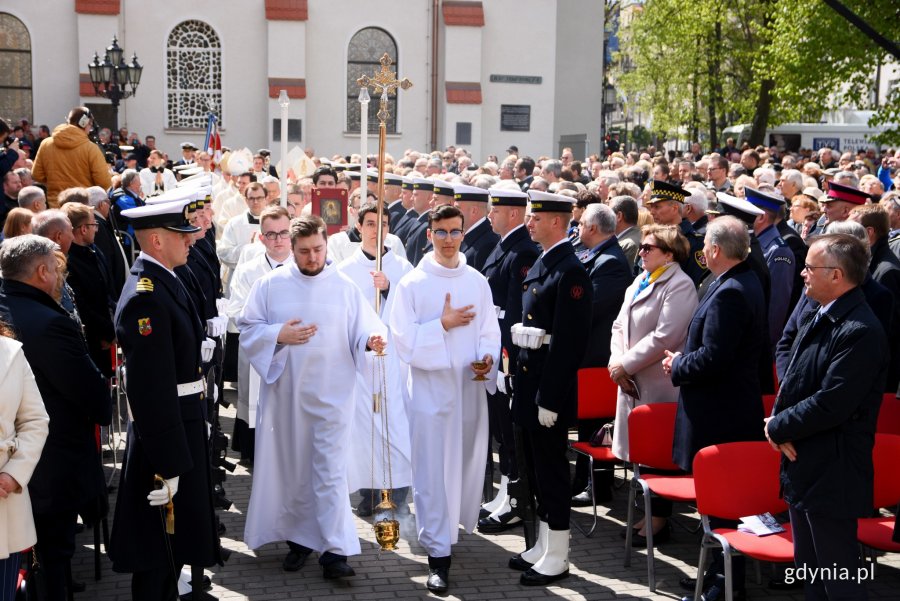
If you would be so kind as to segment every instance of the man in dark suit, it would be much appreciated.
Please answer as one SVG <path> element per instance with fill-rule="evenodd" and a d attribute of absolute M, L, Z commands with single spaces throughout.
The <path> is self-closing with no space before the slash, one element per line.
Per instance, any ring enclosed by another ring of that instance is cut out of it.
<path fill-rule="evenodd" d="M 536 490 L 539 531 L 535 546 L 513 557 L 509 564 L 510 568 L 524 571 L 519 581 L 524 585 L 546 585 L 568 576 L 569 523 L 571 508 L 569 469 L 567 454 L 568 428 L 575 423 L 577 414 L 577 371 L 587 350 L 590 332 L 592 291 L 591 283 L 566 236 L 573 201 L 571 197 L 530 190 L 530 218 L 527 227 L 531 237 L 544 251 L 523 281 L 523 309 L 522 322 L 513 326 L 512 339 L 520 348 L 514 388 L 513 420 L 523 430 L 525 459 Z"/>
<path fill-rule="evenodd" d="M 116 334 L 124 353 L 127 373 L 126 388 L 132 413 L 109 551 L 115 572 L 132 572 L 132 593 L 134 600 L 168 600 L 174 598 L 178 574 L 184 564 L 193 566 L 193 598 L 199 598 L 202 590 L 202 569 L 220 561 L 209 470 L 206 405 L 201 377 L 201 344 L 206 337 L 196 308 L 172 270 L 186 262 L 192 233 L 200 230 L 186 221 L 191 198 L 131 209 L 122 213 L 131 220 L 142 248 L 124 288 L 115 314 Z"/>
<path fill-rule="evenodd" d="M 496 246 L 499 240 L 499 235 L 493 231 L 491 224 L 487 218 L 488 204 L 490 199 L 488 190 L 472 186 L 459 184 L 454 186 L 454 202 L 463 214 L 465 234 L 460 250 L 465 256 L 468 265 L 483 273 L 485 262 Z"/>
<path fill-rule="evenodd" d="M 581 216 L 579 224 L 580 239 L 586 249 L 579 257 L 591 280 L 593 291 L 590 343 L 581 367 L 606 367 L 609 362 L 612 325 L 623 303 L 626 289 L 634 279 L 630 266 L 620 246 L 615 233 L 617 221 L 616 214 L 607 205 L 594 203 L 587 206 Z M 579 453 L 576 460 L 575 476 L 572 487 L 573 495 L 572 503 L 576 506 L 586 506 L 592 503 L 591 490 L 587 488 L 589 480 L 595 477 L 594 488 L 595 500 L 611 500 L 612 471 L 606 471 L 591 475 L 587 458 Z M 586 441 L 602 425 L 603 419 L 578 421 L 578 441 Z"/>
<path fill-rule="evenodd" d="M 868 270 L 874 280 L 888 289 L 894 296 L 894 311 L 889 332 L 890 360 L 885 387 L 886 393 L 896 393 L 900 384 L 900 260 L 890 249 L 888 240 L 890 224 L 887 212 L 880 204 L 858 206 L 850 211 L 849 219 L 861 224 L 866 230 L 870 247 L 871 261 L 868 266 Z"/>
<path fill-rule="evenodd" d="M 825 235 L 810 246 L 804 274 L 807 295 L 821 306 L 819 310 L 809 313 L 797 337 L 771 418 L 766 420 L 765 433 L 771 444 L 782 453 L 781 472 L 782 494 L 789 504 L 796 566 L 812 570 L 825 568 L 857 574 L 857 518 L 871 515 L 873 500 L 873 449 L 875 428 L 889 362 L 888 342 L 881 325 L 869 307 L 859 286 L 865 278 L 869 252 L 864 243 L 851 235 Z M 822 578 L 804 583 L 806 599 L 866 599 L 865 579 Z"/>
<path fill-rule="evenodd" d="M 105 495 L 105 484 L 95 437 L 96 425 L 109 425 L 111 418 L 111 403 L 107 383 L 91 360 L 82 333 L 66 311 L 56 301 L 63 282 L 55 253 L 59 247 L 49 239 L 29 234 L 6 240 L 0 249 L 0 267 L 4 279 L 0 301 L 0 314 L 14 329 L 31 367 L 46 410 L 50 417 L 50 433 L 29 485 L 38 541 L 39 557 L 49 600 L 60 601 L 66 598 L 66 571 L 75 549 L 76 518 L 79 511 L 95 505 L 100 495 Z"/>
<path fill-rule="evenodd" d="M 525 156 L 518 159 L 515 164 L 515 179 L 523 192 L 528 192 L 534 179 L 533 173 L 535 168 L 535 160 L 528 156 Z"/>
<path fill-rule="evenodd" d="M 528 196 L 521 191 L 499 188 L 489 189 L 491 207 L 489 215 L 491 228 L 500 238 L 484 265 L 484 274 L 490 286 L 501 330 L 502 360 L 498 372 L 498 391 L 494 394 L 488 394 L 488 410 L 491 434 L 499 443 L 500 489 L 496 498 L 484 504 L 482 511 L 489 514 L 479 520 L 478 528 L 481 533 L 498 533 L 521 524 L 523 520 L 512 510 L 511 499 L 508 493 L 508 483 L 519 478 L 513 425 L 509 402 L 512 391 L 509 381 L 515 370 L 519 348 L 512 343 L 510 328 L 522 317 L 522 283 L 540 253 L 536 244 L 532 241 L 524 224 L 525 212 Z M 517 498 L 517 504 L 526 502 Z"/>
<path fill-rule="evenodd" d="M 683 353 L 666 352 L 662 369 L 671 375 L 672 383 L 680 388 L 673 443 L 673 461 L 684 470 L 690 472 L 694 457 L 701 448 L 720 443 L 761 439 L 759 425 L 763 417 L 759 371 L 759 359 L 767 343 L 767 324 L 762 286 L 747 261 L 750 242 L 747 227 L 737 218 L 722 215 L 708 225 L 703 250 L 708 268 L 716 277 L 705 297 L 700 301 L 690 325 Z M 716 553 L 705 578 L 704 601 L 724 599 L 724 561 L 721 553 Z M 742 594 L 744 585 L 744 563 L 740 557 L 732 561 L 734 589 Z M 717 528 L 729 522 L 710 516 Z"/>

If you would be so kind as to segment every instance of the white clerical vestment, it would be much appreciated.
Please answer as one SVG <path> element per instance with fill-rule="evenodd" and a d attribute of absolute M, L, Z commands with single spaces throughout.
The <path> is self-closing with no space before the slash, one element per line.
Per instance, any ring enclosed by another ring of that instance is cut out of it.
<path fill-rule="evenodd" d="M 274 269 L 279 263 L 264 253 L 265 247 L 260 243 L 253 245 L 262 248 L 263 252 L 246 261 L 239 262 L 231 279 L 231 292 L 225 312 L 231 322 L 236 321 L 240 315 L 249 297 L 253 284 Z M 238 353 L 238 396 L 236 408 L 236 417 L 247 423 L 250 428 L 255 428 L 255 419 L 251 419 L 251 405 L 255 414 L 257 399 L 250 399 L 250 363 L 247 353 L 240 347 Z M 292 263 L 293 259 L 290 255 L 286 260 Z M 243 252 L 242 257 L 247 253 Z"/>
<path fill-rule="evenodd" d="M 335 263 L 339 263 L 350 257 L 355 250 L 361 246 L 361 241 L 352 241 L 346 232 L 338 232 L 328 237 L 327 252 L 327 257 Z M 407 259 L 407 255 L 402 241 L 396 236 L 392 234 L 386 234 L 384 241 L 385 246 L 398 256 Z"/>
<path fill-rule="evenodd" d="M 452 269 L 440 266 L 431 251 L 425 255 L 419 265 L 396 285 L 389 323 L 397 352 L 410 366 L 408 415 L 410 426 L 414 495 L 419 540 L 431 557 L 449 556 L 451 544 L 457 542 L 459 524 L 471 533 L 478 521 L 488 443 L 488 421 L 486 389 L 495 392 L 498 361 L 501 346 L 500 331 L 489 286 L 484 276 L 466 264 L 464 255 L 459 252 L 459 265 Z M 473 305 L 476 317 L 470 324 L 445 331 L 440 321 L 447 292 L 451 295 L 451 307 Z M 494 365 L 485 382 L 476 382 L 470 364 L 488 354 L 493 357 Z"/>
<path fill-rule="evenodd" d="M 351 491 L 363 488 L 377 489 L 406 487 L 411 485 L 409 426 L 406 412 L 408 365 L 402 361 L 394 350 L 389 331 L 387 341 L 389 349 L 385 358 L 385 382 L 387 390 L 387 410 L 390 456 L 391 482 L 386 482 L 384 476 L 387 472 L 383 452 L 382 415 L 373 413 L 373 370 L 375 366 L 374 354 L 368 353 L 366 371 L 357 374 L 356 401 L 351 440 L 351 456 L 357 459 L 350 462 L 348 478 Z M 375 293 L 371 272 L 375 271 L 375 261 L 367 257 L 358 246 L 352 255 L 337 265 L 337 269 L 356 283 L 365 298 L 374 309 Z M 413 267 L 408 261 L 389 251 L 383 256 L 382 271 L 389 280 L 391 288 L 387 300 L 382 295 L 381 310 L 383 316 L 389 315 L 394 296 L 390 292 Z"/>
<path fill-rule="evenodd" d="M 224 294 L 227 298 L 230 294 L 230 280 L 244 247 L 249 244 L 256 242 L 261 230 L 261 226 L 257 217 L 253 217 L 248 210 L 243 213 L 232 218 L 225 227 L 222 236 L 217 242 L 216 251 L 223 268 L 223 280 Z"/>
<path fill-rule="evenodd" d="M 385 328 L 353 282 L 329 266 L 316 276 L 304 276 L 293 261 L 257 280 L 238 322 L 242 347 L 261 379 L 255 446 L 255 468 L 244 534 L 245 543 L 253 549 L 270 542 L 289 540 L 317 551 L 349 556 L 360 553 L 360 546 L 348 498 L 347 468 L 350 452 L 349 438 L 354 406 L 355 372 L 365 368 L 365 347 L 370 334 L 386 335 Z M 276 339 L 284 323 L 292 319 L 301 319 L 303 324 L 318 326 L 317 333 L 304 344 L 279 345 Z"/>

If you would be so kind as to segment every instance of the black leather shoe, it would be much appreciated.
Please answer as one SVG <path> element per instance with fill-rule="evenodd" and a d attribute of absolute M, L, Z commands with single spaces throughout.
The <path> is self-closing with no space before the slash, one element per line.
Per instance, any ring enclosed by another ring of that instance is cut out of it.
<path fill-rule="evenodd" d="M 667 522 L 664 527 L 658 532 L 653 534 L 653 540 L 654 546 L 658 546 L 660 544 L 668 542 L 671 537 L 671 527 Z M 647 537 L 642 536 L 635 532 L 632 538 L 632 547 L 641 548 L 645 548 L 647 545 Z"/>
<path fill-rule="evenodd" d="M 699 601 L 725 601 L 726 597 L 726 591 L 724 586 L 724 582 L 720 583 L 717 582 L 713 584 L 702 593 Z M 733 597 L 734 601 L 746 601 L 746 593 L 744 589 L 738 589 L 733 591 Z M 694 596 L 684 596 L 681 601 L 694 601 Z"/>
<path fill-rule="evenodd" d="M 488 510 L 483 507 L 481 507 L 479 513 L 479 520 L 484 519 L 490 516 L 493 512 Z"/>
<path fill-rule="evenodd" d="M 506 531 L 524 524 L 523 520 L 511 511 L 498 517 L 500 518 L 489 517 L 478 521 L 478 531 L 483 534 L 493 534 Z"/>
<path fill-rule="evenodd" d="M 557 581 L 568 577 L 569 573 L 568 569 L 559 574 L 553 575 L 546 575 L 539 573 L 532 569 L 529 569 L 520 575 L 520 584 L 527 586 L 545 586 Z"/>
<path fill-rule="evenodd" d="M 426 588 L 433 593 L 440 594 L 447 592 L 449 583 L 449 568 L 443 567 L 438 567 L 436 568 L 430 568 L 428 577 L 426 583 Z"/>
<path fill-rule="evenodd" d="M 297 571 L 302 567 L 309 556 L 310 552 L 301 552 L 290 551 L 283 560 L 282 567 L 284 571 L 293 572 Z"/>
<path fill-rule="evenodd" d="M 530 569 L 534 564 L 528 562 L 521 557 L 521 554 L 517 554 L 510 558 L 507 566 L 511 569 L 518 571 L 524 572 Z"/>
<path fill-rule="evenodd" d="M 571 498 L 571 507 L 588 507 L 593 505 L 591 494 L 589 490 L 585 490 Z"/>
<path fill-rule="evenodd" d="M 351 577 L 355 576 L 355 570 L 345 561 L 339 560 L 330 563 L 323 566 L 323 575 L 325 579 L 338 579 Z"/>

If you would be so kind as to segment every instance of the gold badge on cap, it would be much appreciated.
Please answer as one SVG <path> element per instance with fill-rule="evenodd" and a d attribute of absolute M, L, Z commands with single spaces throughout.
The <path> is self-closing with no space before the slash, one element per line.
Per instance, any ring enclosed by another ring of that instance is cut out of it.
<path fill-rule="evenodd" d="M 152 327 L 151 322 L 149 317 L 145 318 L 138 318 L 138 328 L 140 335 L 145 336 L 149 336 L 152 332 Z"/>

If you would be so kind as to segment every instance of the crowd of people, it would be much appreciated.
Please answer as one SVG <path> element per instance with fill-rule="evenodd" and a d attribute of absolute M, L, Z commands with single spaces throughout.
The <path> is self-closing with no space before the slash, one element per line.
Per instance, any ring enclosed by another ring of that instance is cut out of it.
<path fill-rule="evenodd" d="M 361 553 L 352 516 L 384 518 L 415 504 L 416 537 L 428 556 L 428 591 L 445 593 L 459 527 L 489 535 L 530 524 L 529 506 L 538 525 L 523 550 L 507 561 L 525 586 L 544 586 L 567 577 L 571 507 L 612 500 L 612 478 L 567 457 L 569 439 L 590 440 L 604 421 L 577 419 L 577 371 L 587 367 L 605 367 L 619 391 L 611 446 L 616 457 L 629 460 L 628 414 L 640 404 L 677 403 L 672 460 L 687 473 L 699 449 L 721 443 L 767 439 L 783 456 L 781 478 L 793 528 L 797 564 L 829 567 L 856 564 L 855 519 L 871 513 L 873 433 L 883 393 L 897 393 L 900 378 L 900 151 L 783 151 L 775 147 L 737 148 L 732 141 L 706 154 L 697 143 L 686 152 L 644 149 L 576 160 L 570 148 L 557 157 L 530 157 L 513 147 L 478 164 L 463 147 L 384 158 L 305 154 L 310 170 L 288 165 L 284 197 L 268 151 L 228 150 L 219 158 L 184 142 L 177 160 L 125 130 L 116 145 L 84 106 L 74 108 L 63 125 L 32 138 L 27 121 L 14 128 L 0 120 L 3 228 L 0 350 L 18 385 L 5 388 L 4 420 L 16 422 L 0 475 L 0 500 L 23 522 L 0 542 L 11 566 L 36 541 L 49 599 L 65 598 L 78 516 L 88 525 L 107 514 L 97 430 L 112 420 L 110 384 L 122 355 L 130 420 L 109 552 L 115 570 L 131 574 L 134 599 L 173 599 L 183 566 L 194 592 L 203 589 L 202 568 L 224 561 L 214 509 L 222 503 L 217 409 L 227 381 L 237 389 L 237 414 L 230 444 L 255 475 L 243 538 L 250 548 L 286 541 L 285 571 L 298 571 L 316 551 L 325 579 L 353 577 L 349 557 Z M 650 513 L 624 536 L 634 547 L 667 542 L 672 504 L 654 497 Z M 701 569 L 704 601 L 725 598 L 722 554 Z M 808 582 L 810 595 L 862 599 L 864 583 Z M 497 449 L 501 483 L 491 498 L 484 498 L 485 461 Z M 733 561 L 735 594 L 743 594 L 743 563 Z M 773 412 L 765 414 L 761 397 L 778 392 Z M 346 222 L 325 210 L 337 198 Z M 711 515 L 713 527 L 730 523 Z"/>

